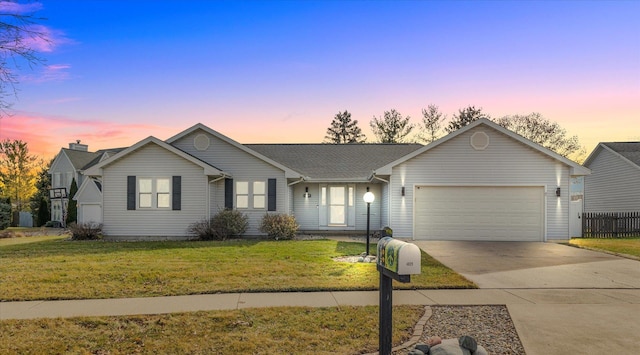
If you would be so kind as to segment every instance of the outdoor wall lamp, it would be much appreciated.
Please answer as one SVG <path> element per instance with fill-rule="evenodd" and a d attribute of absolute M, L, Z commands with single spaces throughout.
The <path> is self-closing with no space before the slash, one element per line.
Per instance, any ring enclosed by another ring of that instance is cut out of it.
<path fill-rule="evenodd" d="M 311 195 L 308 191 L 308 187 L 305 187 L 305 193 L 303 195 L 304 198 L 310 198 L 311 196 Z"/>
<path fill-rule="evenodd" d="M 561 189 L 562 188 L 558 187 L 556 189 L 556 196 L 559 197 L 561 196 Z"/>
<path fill-rule="evenodd" d="M 404 198 L 405 194 L 405 188 L 406 187 L 402 186 L 401 191 L 401 196 L 403 196 Z"/>

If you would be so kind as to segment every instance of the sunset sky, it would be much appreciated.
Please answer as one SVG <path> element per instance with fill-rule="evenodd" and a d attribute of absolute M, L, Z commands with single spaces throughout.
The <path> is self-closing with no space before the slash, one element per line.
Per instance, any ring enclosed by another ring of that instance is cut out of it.
<path fill-rule="evenodd" d="M 164 140 L 199 122 L 242 143 L 321 143 L 335 113 L 347 109 L 372 142 L 369 120 L 392 108 L 419 123 L 422 109 L 433 103 L 450 117 L 461 108 L 474 104 L 493 117 L 536 112 L 566 128 L 569 135 L 576 135 L 589 153 L 599 141 L 640 141 L 640 1 L 522 1 L 450 1 L 254 1 L 45 1 L 28 5 L 37 9 L 51 42 L 35 44 L 46 61 L 44 66 L 22 69 L 12 116 L 0 119 L 0 139 L 21 139 L 28 142 L 31 152 L 49 159 L 70 142 L 80 139 L 92 151 L 103 148 L 128 146 L 151 135 Z"/>

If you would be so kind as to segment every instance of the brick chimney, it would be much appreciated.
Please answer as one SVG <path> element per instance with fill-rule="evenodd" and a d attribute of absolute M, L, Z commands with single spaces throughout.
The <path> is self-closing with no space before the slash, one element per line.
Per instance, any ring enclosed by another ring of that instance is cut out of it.
<path fill-rule="evenodd" d="M 81 142 L 80 140 L 76 140 L 76 142 L 74 143 L 69 143 L 69 149 L 73 150 L 82 151 L 88 151 L 88 145 L 79 143 Z"/>

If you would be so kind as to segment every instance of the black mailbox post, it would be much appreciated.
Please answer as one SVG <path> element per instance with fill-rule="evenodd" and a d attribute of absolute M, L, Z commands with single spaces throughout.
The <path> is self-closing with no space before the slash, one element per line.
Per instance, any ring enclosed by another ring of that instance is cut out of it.
<path fill-rule="evenodd" d="M 406 283 L 410 282 L 410 274 L 420 274 L 421 266 L 421 255 L 420 250 L 416 245 L 397 240 L 390 237 L 381 238 L 377 245 L 377 268 L 380 274 L 379 307 L 379 355 L 387 355 L 391 354 L 392 344 L 392 282 L 394 279 L 400 282 Z"/>

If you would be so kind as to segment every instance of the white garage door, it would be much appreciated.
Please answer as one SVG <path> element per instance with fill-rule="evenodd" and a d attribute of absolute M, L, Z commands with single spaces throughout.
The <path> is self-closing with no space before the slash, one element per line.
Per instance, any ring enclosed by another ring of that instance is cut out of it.
<path fill-rule="evenodd" d="M 102 216 L 101 205 L 94 204 L 92 205 L 82 205 L 82 223 L 87 223 L 91 222 L 98 223 L 102 223 Z"/>
<path fill-rule="evenodd" d="M 415 193 L 414 235 L 416 239 L 431 240 L 476 240 L 499 241 L 543 241 L 543 233 L 544 187 L 469 187 L 417 186 Z"/>

